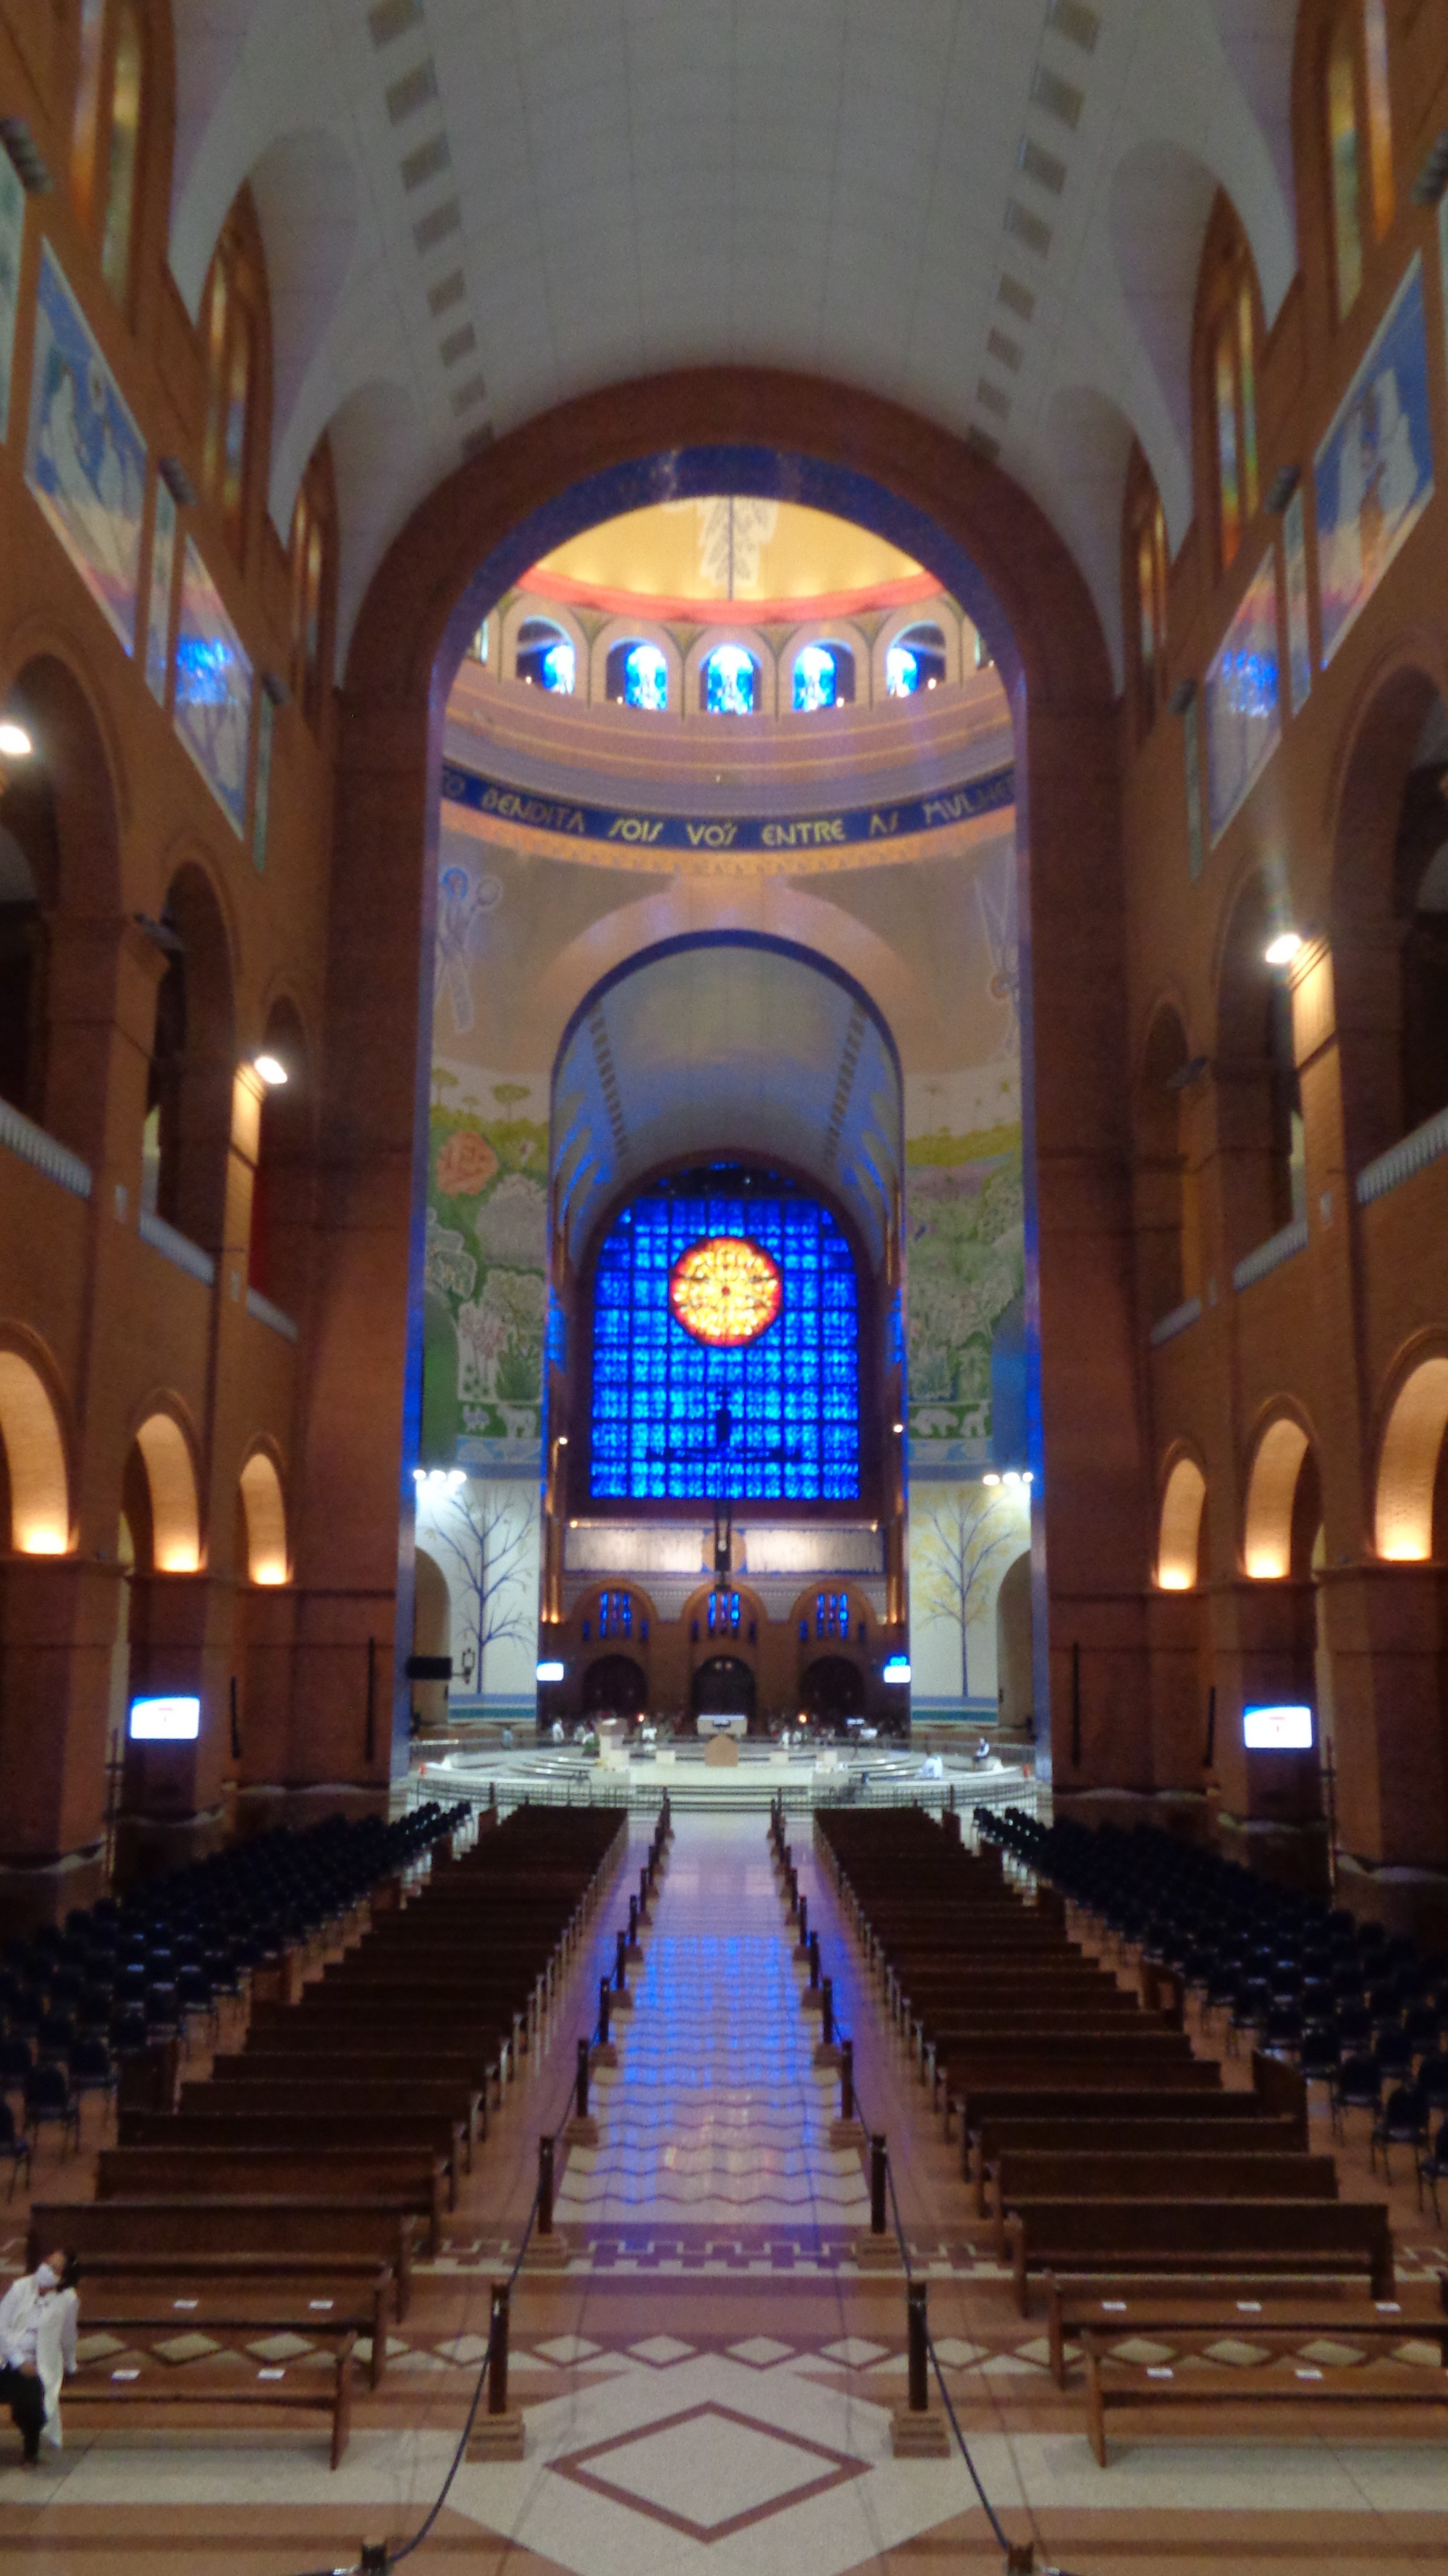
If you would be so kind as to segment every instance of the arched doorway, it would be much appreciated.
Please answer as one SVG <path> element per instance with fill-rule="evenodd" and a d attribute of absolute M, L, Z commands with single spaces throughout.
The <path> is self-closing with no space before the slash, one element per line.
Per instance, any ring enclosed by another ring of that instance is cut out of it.
<path fill-rule="evenodd" d="M 423 1547 L 417 1547 L 415 1563 L 412 1699 L 419 1734 L 444 1730 L 448 1717 L 448 1677 L 436 1669 L 451 1657 L 451 1603 L 446 1577 L 437 1562 Z"/>
<path fill-rule="evenodd" d="M 863 1677 L 857 1665 L 842 1655 L 819 1656 L 806 1667 L 800 1679 L 800 1704 L 812 1724 L 838 1730 L 850 1719 L 864 1716 L 865 1696 Z"/>
<path fill-rule="evenodd" d="M 708 1658 L 696 1668 L 692 1681 L 690 1707 L 695 1724 L 701 1716 L 745 1715 L 751 1732 L 755 1724 L 756 1701 L 755 1676 L 749 1665 L 740 1657 L 720 1655 Z"/>
<path fill-rule="evenodd" d="M 582 1694 L 582 1711 L 587 1718 L 610 1714 L 627 1718 L 638 1716 L 646 1710 L 648 1694 L 646 1677 L 640 1665 L 631 1657 L 619 1653 L 597 1657 L 585 1671 Z"/>

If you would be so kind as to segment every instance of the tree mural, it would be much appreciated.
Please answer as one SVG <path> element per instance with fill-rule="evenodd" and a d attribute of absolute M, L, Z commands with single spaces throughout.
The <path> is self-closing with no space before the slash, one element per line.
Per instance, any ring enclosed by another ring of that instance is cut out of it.
<path fill-rule="evenodd" d="M 915 1615 L 945 1620 L 957 1628 L 960 1640 L 962 1696 L 969 1697 L 969 1631 L 992 1612 L 1003 1574 L 1023 1543 L 1024 1508 L 999 1490 L 964 1484 L 919 1493 L 912 1503 L 912 1558 Z"/>
<path fill-rule="evenodd" d="M 484 1653 L 488 1646 L 532 1638 L 537 1610 L 535 1590 L 528 1578 L 531 1570 L 534 1509 L 531 1499 L 500 1494 L 471 1480 L 454 1492 L 427 1530 L 427 1544 L 447 1573 L 450 1594 L 467 1642 L 456 1659 L 464 1687 L 482 1690 Z"/>

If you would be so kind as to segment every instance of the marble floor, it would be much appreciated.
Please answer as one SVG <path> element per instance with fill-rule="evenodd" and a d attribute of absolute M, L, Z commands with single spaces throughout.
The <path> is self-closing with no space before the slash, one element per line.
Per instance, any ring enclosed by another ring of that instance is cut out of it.
<path fill-rule="evenodd" d="M 818 2025 L 800 2009 L 800 1976 L 758 1815 L 682 1816 L 632 1982 L 635 2009 L 617 2020 L 618 2066 L 595 2079 L 599 2145 L 569 2149 L 557 2200 L 567 2268 L 523 2273 L 514 2292 L 511 2394 L 526 2418 L 523 2461 L 463 2464 L 415 2564 L 518 2575 L 837 2576 L 1001 2567 L 1001 2555 L 961 2462 L 894 2460 L 890 2415 L 905 2393 L 903 2280 L 860 2270 L 853 2250 L 869 2214 L 860 2156 L 830 2147 L 838 2079 L 812 2064 Z M 1040 2318 L 1020 2319 L 914 2071 L 882 2018 L 800 1825 L 793 1838 L 870 2125 L 888 2132 L 905 2230 L 929 2291 L 931 2330 L 982 2482 L 1011 2537 L 1075 2576 L 1382 2570 L 1442 2565 L 1448 2556 L 1448 2426 L 1384 2408 L 1349 2442 L 1317 2423 L 1218 2404 L 1194 2436 L 1122 2433 L 1100 2472 L 1084 2439 L 1079 2381 L 1051 2385 Z M 138 2576 L 153 2569 L 283 2576 L 354 2564 L 365 2539 L 400 2541 L 417 2530 L 448 2470 L 485 2343 L 491 2282 L 509 2270 L 531 2203 L 538 2133 L 556 2125 L 646 1834 L 642 1824 L 546 2039 L 505 2105 L 435 2263 L 418 2265 L 415 2299 L 380 2392 L 360 2395 L 348 2458 L 331 2474 L 316 2431 L 78 2434 L 49 2466 L 27 2476 L 0 2431 L 0 2557 L 23 2576 Z M 1448 2257 L 1400 2177 L 1390 2197 L 1405 2270 L 1422 2273 Z M 1344 2155 L 1344 2190 L 1368 2190 L 1366 2156 L 1355 2138 Z M 70 2190 L 76 2172 L 41 2163 L 37 2191 Z"/>

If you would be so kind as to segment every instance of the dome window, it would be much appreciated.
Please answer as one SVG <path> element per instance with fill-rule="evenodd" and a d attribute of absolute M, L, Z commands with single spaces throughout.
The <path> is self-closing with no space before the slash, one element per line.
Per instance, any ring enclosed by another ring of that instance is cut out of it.
<path fill-rule="evenodd" d="M 743 715 L 758 712 L 760 699 L 759 666 L 755 659 L 743 646 L 723 644 L 714 648 L 705 658 L 701 667 L 701 685 L 704 711 L 712 714 Z"/>
<path fill-rule="evenodd" d="M 905 697 L 935 688 L 944 683 L 946 673 L 944 636 L 938 626 L 927 624 L 910 627 L 889 646 L 886 653 L 886 691 L 890 697 Z"/>
<path fill-rule="evenodd" d="M 547 620 L 529 617 L 518 630 L 515 673 L 517 679 L 557 694 L 573 695 L 576 687 L 576 649 L 561 630 Z"/>

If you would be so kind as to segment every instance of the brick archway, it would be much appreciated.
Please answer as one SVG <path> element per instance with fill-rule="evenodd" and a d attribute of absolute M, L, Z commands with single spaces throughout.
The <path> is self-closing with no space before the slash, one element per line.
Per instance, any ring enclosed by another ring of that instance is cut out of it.
<path fill-rule="evenodd" d="M 316 1326 L 297 1559 L 299 1589 L 328 1603 L 305 1667 L 310 1764 L 320 1777 L 360 1776 L 353 1674 L 367 1636 L 397 1641 L 396 1747 L 405 1744 L 406 1694 L 399 1681 L 410 1624 L 410 1540 L 396 1536 L 417 1380 L 408 1338 L 419 1330 L 421 1066 L 444 710 L 455 663 L 482 609 L 541 552 L 581 526 L 673 491 L 770 488 L 892 534 L 953 589 L 993 646 L 1014 714 L 1022 904 L 1023 1029 L 1028 1101 L 1028 1222 L 1039 1241 L 1043 1408 L 1054 1465 L 1042 1482 L 1051 1615 L 1038 1623 L 1060 1686 L 1079 1651 L 1084 1755 L 1070 1779 L 1136 1781 L 1149 1770 L 1148 1698 L 1141 1612 L 1154 1540 L 1154 1499 L 1141 1436 L 1129 1277 L 1120 1253 L 1128 1216 L 1129 1096 L 1120 853 L 1118 718 L 1105 643 L 1079 569 L 1034 503 L 976 450 L 886 400 L 809 376 L 728 368 L 687 371 L 607 389 L 560 406 L 471 459 L 424 502 L 391 547 L 368 592 L 349 649 L 340 733 L 323 1158 L 334 1177 L 332 1255 Z M 1101 1730 L 1089 1719 L 1099 1656 Z M 1049 1705 L 1044 1667 L 1035 1704 Z"/>

